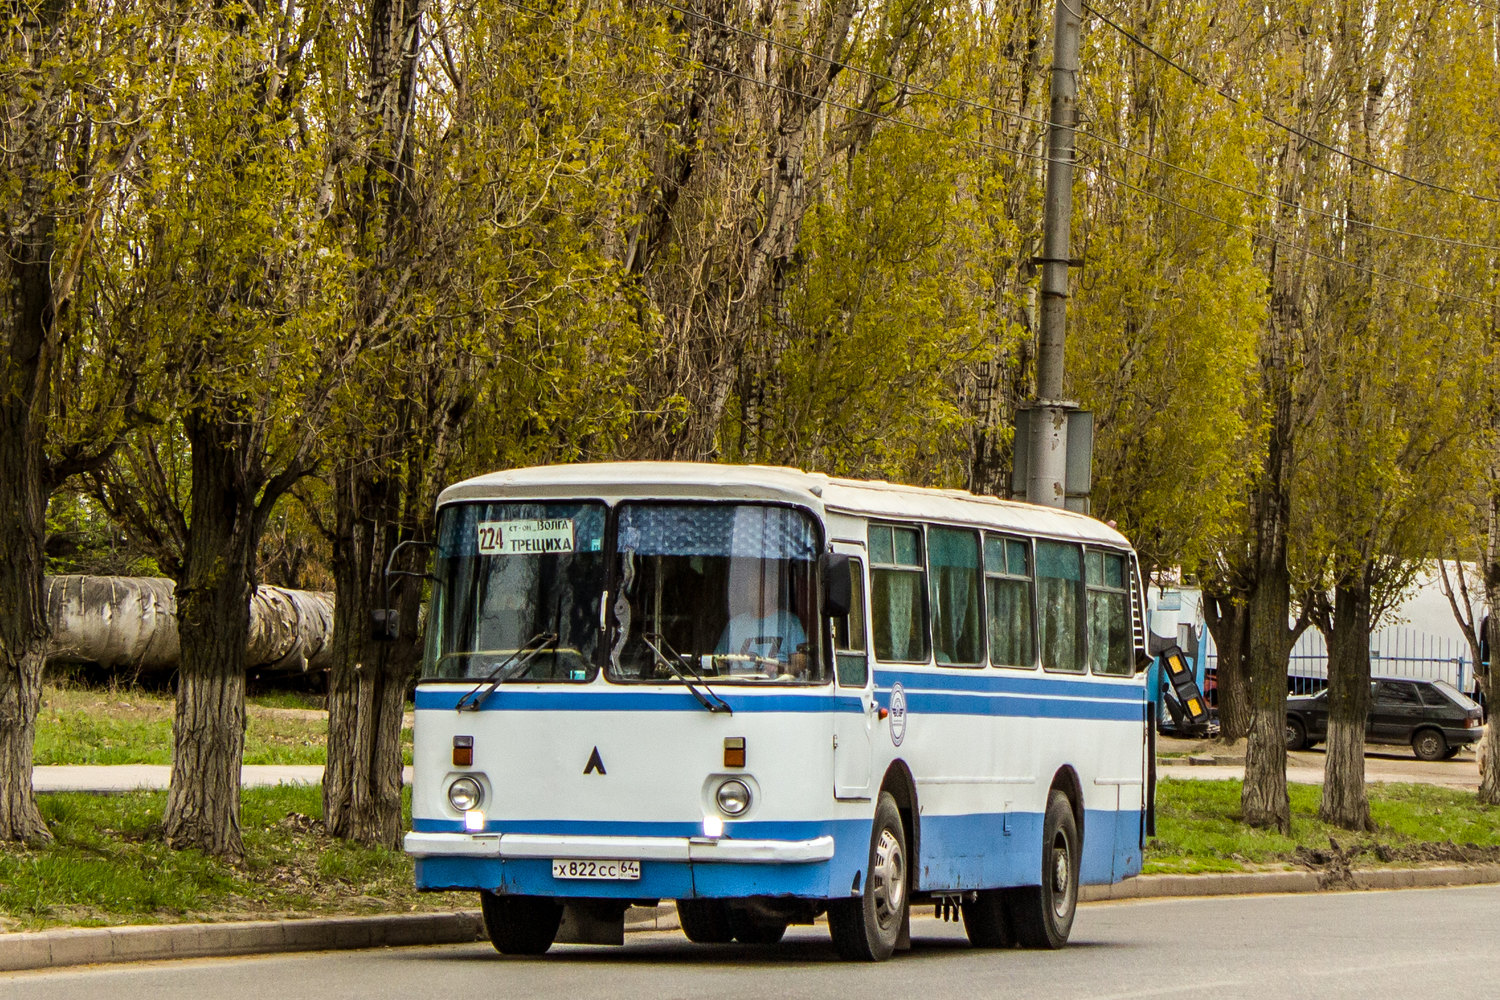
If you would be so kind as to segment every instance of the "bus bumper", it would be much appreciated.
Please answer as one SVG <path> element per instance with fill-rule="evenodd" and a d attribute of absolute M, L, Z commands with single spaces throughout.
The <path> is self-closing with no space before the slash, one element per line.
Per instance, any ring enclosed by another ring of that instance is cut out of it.
<path fill-rule="evenodd" d="M 405 836 L 404 849 L 415 857 L 458 857 L 534 859 L 622 859 L 661 861 L 752 863 L 756 862 L 797 863 L 829 861 L 834 855 L 835 843 L 832 835 L 797 841 L 715 838 L 577 836 L 522 834 L 479 834 L 412 832 Z"/>
<path fill-rule="evenodd" d="M 424 890 L 466 889 L 563 898 L 731 898 L 756 895 L 826 898 L 830 891 L 830 869 L 835 856 L 835 840 L 830 834 L 803 840 L 673 837 L 633 837 L 415 832 L 407 835 L 404 848 L 416 858 L 416 882 Z M 592 880 L 553 878 L 552 862 L 573 859 L 628 859 L 641 861 L 640 879 Z"/>

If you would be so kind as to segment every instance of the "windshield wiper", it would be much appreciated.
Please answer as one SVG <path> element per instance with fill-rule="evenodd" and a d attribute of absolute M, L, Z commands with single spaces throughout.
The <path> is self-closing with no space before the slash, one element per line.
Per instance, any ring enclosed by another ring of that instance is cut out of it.
<path fill-rule="evenodd" d="M 702 706 L 710 712 L 732 714 L 731 706 L 710 689 L 702 675 L 658 633 L 644 633 L 641 638 L 658 656 L 661 660 L 685 685 Z M 698 688 L 689 678 L 688 673 L 704 687 L 701 693 Z M 671 653 L 671 657 L 667 656 L 657 642 Z M 680 669 L 677 664 L 686 670 Z"/>
<path fill-rule="evenodd" d="M 558 634 L 544 631 L 535 635 L 504 660 L 472 690 L 463 696 L 455 707 L 459 712 L 467 707 L 476 712 L 499 685 L 518 676 L 528 667 L 532 660 L 558 639 Z M 468 703 L 478 693 L 478 698 Z"/>

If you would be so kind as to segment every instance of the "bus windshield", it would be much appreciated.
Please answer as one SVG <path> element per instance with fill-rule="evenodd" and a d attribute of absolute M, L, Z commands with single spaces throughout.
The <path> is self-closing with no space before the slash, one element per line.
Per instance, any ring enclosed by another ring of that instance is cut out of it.
<path fill-rule="evenodd" d="M 433 594 L 423 677 L 438 679 L 484 679 L 506 681 L 589 681 L 595 676 L 594 660 L 600 632 L 600 602 L 606 585 L 604 540 L 607 508 L 599 502 L 577 503 L 480 503 L 449 506 L 440 513 Z"/>
<path fill-rule="evenodd" d="M 608 657 L 607 678 L 622 682 L 678 683 L 684 666 L 711 683 L 808 684 L 827 680 L 812 611 L 818 536 L 814 520 L 807 512 L 787 507 L 753 504 L 623 503 L 617 512 L 616 579 L 612 601 L 613 643 Z"/>

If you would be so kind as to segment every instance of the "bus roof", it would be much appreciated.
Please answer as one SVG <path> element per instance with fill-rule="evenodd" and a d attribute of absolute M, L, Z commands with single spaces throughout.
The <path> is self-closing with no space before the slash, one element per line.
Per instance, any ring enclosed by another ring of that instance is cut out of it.
<path fill-rule="evenodd" d="M 463 501 L 534 497 L 540 499 L 643 497 L 758 500 L 795 503 L 815 510 L 897 520 L 927 519 L 1009 529 L 1027 533 L 1129 546 L 1122 534 L 1092 517 L 1064 510 L 952 490 L 832 477 L 785 467 L 683 462 L 609 462 L 528 467 L 488 473 L 450 486 L 441 493 L 437 505 Z"/>

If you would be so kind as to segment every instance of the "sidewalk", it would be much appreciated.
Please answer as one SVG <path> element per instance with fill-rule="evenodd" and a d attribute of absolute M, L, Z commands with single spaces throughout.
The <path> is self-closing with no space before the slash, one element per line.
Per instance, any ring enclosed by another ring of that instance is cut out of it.
<path fill-rule="evenodd" d="M 171 768 L 167 765 L 44 765 L 33 768 L 33 785 L 37 792 L 84 792 L 115 793 L 142 789 L 165 790 L 169 785 Z M 321 782 L 324 768 L 319 765 L 247 765 L 242 768 L 242 787 L 258 787 L 285 784 L 316 784 Z M 409 785 L 412 780 L 412 767 L 403 769 L 403 782 Z"/>
<path fill-rule="evenodd" d="M 33 781 L 36 792 L 87 792 L 114 793 L 140 789 L 167 789 L 170 777 L 170 765 L 44 765 L 33 769 Z M 1421 783 L 1472 791 L 1478 788 L 1477 768 L 1472 758 L 1460 757 L 1451 761 L 1425 762 L 1386 754 L 1366 758 L 1366 782 L 1402 782 Z M 1243 778 L 1243 759 L 1221 755 L 1213 756 L 1210 752 L 1188 756 L 1158 758 L 1158 777 L 1188 780 L 1218 780 Z M 323 767 L 318 765 L 248 765 L 242 768 L 242 787 L 274 786 L 280 784 L 316 784 L 322 781 Z M 1317 750 L 1288 753 L 1287 781 L 1295 783 L 1322 784 L 1324 755 Z M 403 782 L 408 785 L 412 782 L 412 768 L 403 769 Z"/>

